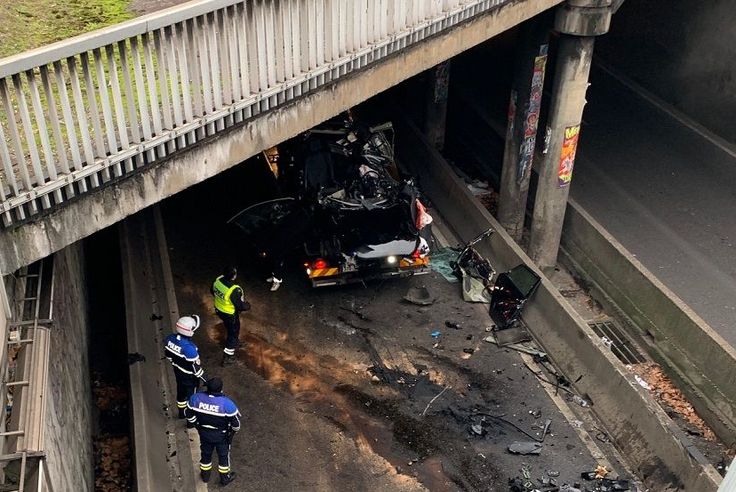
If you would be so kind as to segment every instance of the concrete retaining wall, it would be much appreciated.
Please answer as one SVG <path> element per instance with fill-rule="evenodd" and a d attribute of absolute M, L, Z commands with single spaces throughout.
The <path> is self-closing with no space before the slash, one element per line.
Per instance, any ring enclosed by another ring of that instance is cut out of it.
<path fill-rule="evenodd" d="M 736 440 L 736 351 L 691 310 L 626 250 L 574 201 L 570 201 L 566 215 L 562 241 L 563 251 L 570 264 L 590 286 L 595 297 L 618 315 L 620 321 L 626 324 L 629 333 L 638 334 L 638 340 L 648 348 L 648 352 L 667 369 L 667 373 L 680 380 L 680 386 L 697 410 L 725 443 L 731 446 Z"/>
<path fill-rule="evenodd" d="M 619 449 L 649 487 L 656 491 L 679 490 L 698 492 L 715 491 L 720 478 L 712 466 L 704 465 L 705 461 L 664 412 L 634 380 L 632 374 L 628 372 L 559 293 L 555 287 L 536 267 L 489 213 L 472 195 L 439 155 L 408 121 L 398 124 L 397 150 L 404 163 L 419 177 L 424 191 L 463 240 L 467 240 L 489 227 L 498 231 L 479 249 L 490 258 L 499 271 L 524 263 L 536 271 L 542 278 L 540 287 L 526 307 L 524 318 L 538 341 L 550 355 L 556 364 L 570 380 L 579 380 L 575 387 L 593 402 L 594 409 Z"/>
<path fill-rule="evenodd" d="M 94 460 L 92 446 L 92 399 L 88 357 L 89 343 L 89 329 L 83 260 L 83 249 L 81 243 L 77 243 L 58 252 L 54 258 L 54 322 L 51 330 L 47 408 L 45 419 L 45 438 L 44 445 L 49 475 L 55 491 L 92 491 L 94 482 Z"/>

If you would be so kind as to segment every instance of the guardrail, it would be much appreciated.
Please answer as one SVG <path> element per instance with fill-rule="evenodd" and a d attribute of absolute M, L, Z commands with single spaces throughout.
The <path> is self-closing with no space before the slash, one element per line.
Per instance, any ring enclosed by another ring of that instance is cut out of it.
<path fill-rule="evenodd" d="M 509 0 L 208 0 L 190 3 L 0 61 L 0 225 L 7 228 L 194 145 L 202 140 L 316 89 L 435 34 L 511 1 Z"/>

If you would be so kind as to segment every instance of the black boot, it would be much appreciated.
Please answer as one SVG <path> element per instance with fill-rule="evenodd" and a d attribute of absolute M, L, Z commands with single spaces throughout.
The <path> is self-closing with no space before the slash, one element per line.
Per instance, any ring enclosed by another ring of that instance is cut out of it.
<path fill-rule="evenodd" d="M 220 473 L 220 485 L 224 487 L 236 479 L 236 472 L 229 472 L 225 474 Z"/>
<path fill-rule="evenodd" d="M 207 483 L 210 479 L 211 475 L 211 470 L 201 470 L 200 473 L 201 478 L 203 482 Z"/>
<path fill-rule="evenodd" d="M 231 365 L 235 363 L 236 363 L 236 356 L 234 355 L 229 355 L 225 354 L 223 358 L 223 359 L 222 365 L 224 366 Z"/>

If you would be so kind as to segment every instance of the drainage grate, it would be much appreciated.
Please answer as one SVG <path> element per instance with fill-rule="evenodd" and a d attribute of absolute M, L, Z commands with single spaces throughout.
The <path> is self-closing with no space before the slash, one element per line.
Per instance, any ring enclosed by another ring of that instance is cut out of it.
<path fill-rule="evenodd" d="M 599 322 L 589 322 L 588 324 L 599 337 L 605 337 L 612 341 L 611 350 L 624 364 L 636 364 L 648 361 L 641 352 L 614 321 L 608 320 Z"/>

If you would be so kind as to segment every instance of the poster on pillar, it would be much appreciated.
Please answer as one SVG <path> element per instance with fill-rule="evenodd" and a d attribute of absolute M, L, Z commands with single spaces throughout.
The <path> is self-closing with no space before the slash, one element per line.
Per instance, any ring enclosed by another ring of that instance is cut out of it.
<path fill-rule="evenodd" d="M 532 164 L 539 118 L 544 82 L 548 48 L 547 43 L 540 46 L 538 55 L 534 61 L 529 100 L 528 107 L 525 113 L 525 118 L 523 124 L 523 135 L 519 153 L 519 163 L 517 169 L 517 183 L 521 183 L 525 177 Z"/>
<path fill-rule="evenodd" d="M 575 126 L 565 127 L 564 136 L 561 151 L 558 172 L 558 187 L 562 188 L 568 186 L 571 181 L 577 146 L 580 129 L 580 124 Z"/>

